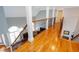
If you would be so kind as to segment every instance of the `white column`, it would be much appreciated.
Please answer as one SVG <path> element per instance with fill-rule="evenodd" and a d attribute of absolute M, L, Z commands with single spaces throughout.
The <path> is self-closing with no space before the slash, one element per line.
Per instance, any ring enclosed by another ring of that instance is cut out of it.
<path fill-rule="evenodd" d="M 55 8 L 51 9 L 53 10 L 52 15 L 52 25 L 54 25 L 54 23 L 55 19 L 54 21 L 55 15 Z"/>
<path fill-rule="evenodd" d="M 27 23 L 28 35 L 28 41 L 32 42 L 33 40 L 33 33 L 32 20 L 32 6 L 27 6 L 26 9 L 26 17 Z"/>
<path fill-rule="evenodd" d="M 48 22 L 49 18 L 48 20 L 49 16 L 49 7 L 47 5 L 46 10 L 46 19 L 47 17 L 46 24 L 46 29 L 48 29 Z"/>

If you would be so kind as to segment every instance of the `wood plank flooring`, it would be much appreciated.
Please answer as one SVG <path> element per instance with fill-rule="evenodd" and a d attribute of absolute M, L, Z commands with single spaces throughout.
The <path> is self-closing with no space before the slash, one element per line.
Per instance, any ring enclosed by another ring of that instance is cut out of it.
<path fill-rule="evenodd" d="M 31 43 L 27 41 L 28 42 L 26 42 L 22 45 L 16 49 L 16 52 L 78 52 L 79 50 L 79 42 L 74 42 L 66 39 L 60 38 L 60 31 L 59 33 L 60 29 L 60 23 L 56 23 L 54 27 L 49 27 L 49 29 L 44 31 L 35 37 L 33 42 Z"/>

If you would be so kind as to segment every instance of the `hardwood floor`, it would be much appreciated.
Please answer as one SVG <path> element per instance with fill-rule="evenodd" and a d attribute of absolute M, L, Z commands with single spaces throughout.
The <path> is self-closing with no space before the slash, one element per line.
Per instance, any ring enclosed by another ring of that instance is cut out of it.
<path fill-rule="evenodd" d="M 57 23 L 57 25 L 56 23 L 54 27 L 49 27 L 49 29 L 47 30 L 45 30 L 34 38 L 34 41 L 32 43 L 28 42 L 28 41 L 16 49 L 16 52 L 75 52 L 79 51 L 79 42 L 74 42 L 66 39 L 60 38 L 60 31 L 59 33 L 60 29 L 60 23 Z"/>
<path fill-rule="evenodd" d="M 4 45 L 0 45 L 0 52 L 11 52 L 10 48 L 8 48 Z"/>

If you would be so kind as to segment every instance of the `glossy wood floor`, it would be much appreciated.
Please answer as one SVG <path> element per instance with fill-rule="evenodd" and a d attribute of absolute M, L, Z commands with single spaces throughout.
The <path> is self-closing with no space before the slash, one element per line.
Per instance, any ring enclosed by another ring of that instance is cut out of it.
<path fill-rule="evenodd" d="M 49 29 L 44 31 L 35 37 L 33 42 L 32 43 L 28 42 L 26 42 L 15 50 L 18 52 L 73 52 L 71 51 L 75 52 L 79 51 L 79 43 L 77 42 L 73 42 L 67 39 L 60 38 L 60 32 L 59 34 L 60 30 L 60 23 L 57 23 L 57 25 L 56 23 L 54 27 L 49 27 Z"/>

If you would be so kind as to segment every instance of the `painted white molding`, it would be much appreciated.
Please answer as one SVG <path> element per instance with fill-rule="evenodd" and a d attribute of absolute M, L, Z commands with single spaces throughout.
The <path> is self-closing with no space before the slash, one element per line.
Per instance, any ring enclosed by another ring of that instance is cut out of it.
<path fill-rule="evenodd" d="M 32 6 L 27 6 L 26 8 L 26 12 L 27 24 L 28 36 L 28 41 L 32 42 L 33 40 L 33 33 L 32 20 Z"/>
<path fill-rule="evenodd" d="M 49 18 L 48 20 L 49 16 L 49 6 L 47 6 L 46 9 L 46 19 L 47 17 L 46 24 L 46 29 L 48 29 L 48 22 Z"/>
<path fill-rule="evenodd" d="M 5 41 L 5 37 L 3 33 L 2 36 L 2 38 L 4 45 L 7 45 Z"/>
<path fill-rule="evenodd" d="M 55 13 L 55 8 L 51 9 L 53 10 L 52 15 L 52 27 L 54 25 L 54 21 Z"/>

